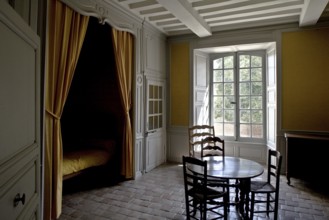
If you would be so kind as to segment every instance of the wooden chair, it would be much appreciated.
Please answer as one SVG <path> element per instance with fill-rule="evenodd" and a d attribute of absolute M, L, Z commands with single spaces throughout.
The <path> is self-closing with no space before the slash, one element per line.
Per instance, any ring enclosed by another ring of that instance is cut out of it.
<path fill-rule="evenodd" d="M 250 192 L 251 196 L 250 205 L 250 219 L 253 219 L 254 213 L 266 213 L 268 217 L 270 212 L 274 213 L 274 220 L 277 220 L 278 214 L 278 202 L 279 196 L 280 176 L 280 172 L 282 160 L 282 157 L 279 151 L 269 149 L 268 154 L 268 172 L 266 181 L 251 181 L 251 188 Z M 257 211 L 255 208 L 255 204 L 259 204 Z M 265 208 L 260 206 L 261 204 L 265 204 Z"/>
<path fill-rule="evenodd" d="M 215 137 L 207 137 L 201 140 L 201 158 L 203 157 L 216 156 L 220 156 L 224 157 L 225 155 L 225 142 L 223 139 L 213 136 Z M 208 185 L 215 187 L 218 186 L 222 187 L 225 186 L 225 190 L 227 191 L 227 194 L 229 205 L 235 205 L 238 203 L 239 199 L 239 183 L 237 180 L 233 182 L 228 179 L 223 179 L 213 178 L 208 180 Z M 235 191 L 235 200 L 234 202 L 230 202 L 230 188 L 233 188 Z M 228 209 L 229 211 L 229 207 L 228 205 Z"/>
<path fill-rule="evenodd" d="M 206 219 L 208 210 L 215 218 L 212 219 L 217 219 L 222 218 L 227 219 L 227 195 L 226 197 L 227 192 L 223 191 L 219 191 L 208 186 L 207 167 L 207 161 L 203 161 L 194 157 L 190 157 L 182 156 L 183 162 L 184 184 L 185 193 L 186 213 L 187 219 Z M 198 166 L 203 174 L 198 174 L 190 171 L 188 166 Z M 196 212 L 198 209 L 200 212 L 200 216 L 196 216 Z M 219 211 L 222 210 L 222 212 Z"/>
<path fill-rule="evenodd" d="M 201 143 L 202 139 L 203 139 L 210 136 L 215 136 L 215 131 L 213 126 L 207 125 L 195 125 L 191 127 L 190 127 L 188 132 L 189 134 L 189 155 L 192 156 L 196 156 L 196 151 L 198 155 L 198 153 L 201 152 Z"/>
<path fill-rule="evenodd" d="M 225 156 L 225 142 L 221 138 L 214 136 L 210 136 L 201 140 L 201 157 L 214 156 Z"/>

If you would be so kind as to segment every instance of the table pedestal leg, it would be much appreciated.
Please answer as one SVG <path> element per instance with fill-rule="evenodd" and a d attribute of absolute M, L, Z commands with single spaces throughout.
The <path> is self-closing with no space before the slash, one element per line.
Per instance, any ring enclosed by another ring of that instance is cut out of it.
<path fill-rule="evenodd" d="M 239 210 L 240 214 L 243 218 L 244 219 L 249 219 L 249 201 L 250 183 L 250 179 L 241 179 L 240 182 L 240 197 Z"/>

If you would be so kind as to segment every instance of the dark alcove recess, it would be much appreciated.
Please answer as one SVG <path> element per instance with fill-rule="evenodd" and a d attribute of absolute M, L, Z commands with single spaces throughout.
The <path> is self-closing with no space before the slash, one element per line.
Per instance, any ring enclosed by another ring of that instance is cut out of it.
<path fill-rule="evenodd" d="M 70 178 L 64 181 L 64 190 L 68 190 L 71 186 L 76 189 L 77 185 L 82 186 L 93 186 L 106 183 L 114 183 L 118 181 L 120 175 L 120 171 L 123 127 L 123 110 L 119 94 L 115 62 L 113 51 L 111 28 L 108 24 L 103 25 L 99 24 L 97 19 L 91 17 L 89 21 L 88 28 L 68 96 L 61 119 L 62 128 L 63 148 L 64 153 L 74 151 L 81 149 L 90 149 L 109 142 L 114 143 L 110 147 L 113 154 L 108 162 L 105 166 L 92 167 L 85 170 L 73 178 Z"/>

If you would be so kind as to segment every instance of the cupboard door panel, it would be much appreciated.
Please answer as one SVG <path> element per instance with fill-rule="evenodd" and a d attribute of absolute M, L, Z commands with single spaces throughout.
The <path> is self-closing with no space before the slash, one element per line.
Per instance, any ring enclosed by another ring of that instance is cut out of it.
<path fill-rule="evenodd" d="M 36 108 L 36 81 L 35 83 L 36 75 L 36 50 L 25 40 L 2 22 L 0 22 L 0 31 L 1 35 L 0 46 L 0 64 L 1 68 L 0 81 L 0 108 L 1 112 L 0 117 L 0 143 L 1 147 L 0 162 L 5 159 L 20 151 L 24 148 L 34 143 L 36 138 L 35 131 L 36 133 L 36 116 L 35 112 Z"/>
<path fill-rule="evenodd" d="M 41 90 L 40 75 L 40 38 L 13 8 L 5 1 L 0 1 L 0 113 L 0 219 L 40 219 L 40 203 L 41 199 L 40 190 L 40 174 L 41 132 L 42 134 L 41 115 L 42 108 L 40 105 Z M 29 1 L 34 12 L 37 9 L 36 0 Z"/>

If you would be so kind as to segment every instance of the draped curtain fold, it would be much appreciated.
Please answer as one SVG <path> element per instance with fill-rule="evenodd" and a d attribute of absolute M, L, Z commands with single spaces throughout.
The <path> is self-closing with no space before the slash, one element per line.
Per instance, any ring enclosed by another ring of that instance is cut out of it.
<path fill-rule="evenodd" d="M 60 120 L 70 87 L 80 52 L 82 47 L 88 24 L 89 17 L 83 16 L 79 14 L 58 0 L 48 1 L 49 7 L 49 15 L 47 47 L 47 53 L 45 85 L 45 106 L 46 110 L 45 119 L 45 138 L 44 161 L 44 219 L 56 219 L 61 215 L 62 195 L 62 163 L 63 155 L 62 146 L 61 127 Z"/>
<path fill-rule="evenodd" d="M 122 101 L 125 113 L 124 115 L 125 119 L 123 139 L 123 144 L 121 166 L 121 174 L 126 178 L 133 178 L 133 154 L 132 131 L 131 120 L 130 118 L 131 102 L 132 78 L 133 74 L 133 46 L 134 40 L 132 35 L 128 32 L 120 31 L 112 28 L 112 32 L 114 52 L 115 59 L 116 63 L 118 80 L 119 84 L 119 88 L 121 95 L 121 101 Z"/>

